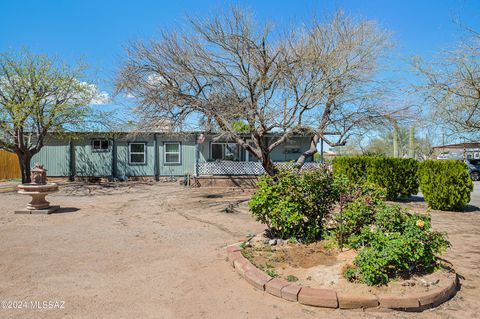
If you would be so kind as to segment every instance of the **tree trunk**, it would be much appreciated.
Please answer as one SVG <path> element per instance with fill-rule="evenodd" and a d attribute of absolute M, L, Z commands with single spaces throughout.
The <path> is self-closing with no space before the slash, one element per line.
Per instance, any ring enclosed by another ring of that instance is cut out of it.
<path fill-rule="evenodd" d="M 16 154 L 18 155 L 22 176 L 22 183 L 31 183 L 31 157 L 20 152 Z"/>
<path fill-rule="evenodd" d="M 261 163 L 262 161 L 262 165 L 266 173 L 271 176 L 275 176 L 276 175 L 278 171 L 273 162 L 268 155 L 264 156 L 263 155 L 262 158 Z"/>
<path fill-rule="evenodd" d="M 311 138 L 310 148 L 301 155 L 297 160 L 295 164 L 297 167 L 301 168 L 305 162 L 305 160 L 309 157 L 313 156 L 318 150 L 317 149 L 317 144 L 318 144 L 320 140 L 320 136 L 317 134 L 316 134 Z"/>

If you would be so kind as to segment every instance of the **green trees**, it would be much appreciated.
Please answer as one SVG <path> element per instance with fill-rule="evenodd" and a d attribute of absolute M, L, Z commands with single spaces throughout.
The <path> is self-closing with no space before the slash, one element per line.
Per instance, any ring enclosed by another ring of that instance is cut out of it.
<path fill-rule="evenodd" d="M 30 163 L 32 156 L 39 152 L 43 145 L 47 133 L 61 132 L 78 127 L 82 127 L 90 111 L 89 103 L 98 95 L 95 86 L 79 81 L 84 67 L 72 67 L 58 63 L 45 55 L 36 55 L 26 51 L 10 54 L 6 53 L 0 54 L 0 147 L 17 154 L 20 162 L 22 173 L 22 182 L 26 183 L 30 182 Z"/>
<path fill-rule="evenodd" d="M 363 148 L 363 154 L 367 155 L 394 156 L 394 154 L 401 158 L 405 157 L 414 158 L 421 160 L 426 160 L 432 155 L 433 151 L 431 142 L 428 138 L 415 135 L 414 126 L 409 127 L 404 125 L 398 125 L 396 129 L 391 131 L 381 130 L 381 137 L 372 138 Z M 395 151 L 395 139 L 397 142 L 397 148 Z"/>

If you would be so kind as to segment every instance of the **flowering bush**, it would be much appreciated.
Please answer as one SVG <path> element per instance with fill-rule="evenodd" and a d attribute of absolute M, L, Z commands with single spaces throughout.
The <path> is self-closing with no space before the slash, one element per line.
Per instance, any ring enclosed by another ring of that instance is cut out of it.
<path fill-rule="evenodd" d="M 354 261 L 354 265 L 347 268 L 344 273 L 347 279 L 354 281 L 355 280 L 371 285 L 387 283 L 390 279 L 400 275 L 407 276 L 416 273 L 434 270 L 437 265 L 436 255 L 442 252 L 450 246 L 445 234 L 431 230 L 430 215 L 412 214 L 396 205 L 381 204 L 374 208 L 375 213 L 371 224 L 362 226 L 361 230 L 350 235 L 347 242 L 352 247 L 361 248 Z"/>

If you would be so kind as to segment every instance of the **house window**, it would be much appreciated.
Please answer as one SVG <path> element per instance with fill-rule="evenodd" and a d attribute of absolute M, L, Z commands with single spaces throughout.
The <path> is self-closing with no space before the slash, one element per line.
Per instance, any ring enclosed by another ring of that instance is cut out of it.
<path fill-rule="evenodd" d="M 285 146 L 284 150 L 284 154 L 297 154 L 301 153 L 301 150 L 299 146 L 295 146 L 291 145 L 292 146 Z"/>
<path fill-rule="evenodd" d="M 92 151 L 96 152 L 107 151 L 109 150 L 109 143 L 108 139 L 92 139 L 91 141 Z"/>
<path fill-rule="evenodd" d="M 214 142 L 216 143 L 211 143 L 211 158 L 214 160 L 239 160 L 238 156 L 239 152 L 239 145 L 235 143 L 220 143 Z"/>
<path fill-rule="evenodd" d="M 181 163 L 180 150 L 180 143 L 176 142 L 171 142 L 173 143 L 164 143 L 164 163 L 167 164 L 179 164 Z"/>
<path fill-rule="evenodd" d="M 136 143 L 129 143 L 129 164 L 146 164 L 146 143 L 140 143 L 134 142 Z"/>

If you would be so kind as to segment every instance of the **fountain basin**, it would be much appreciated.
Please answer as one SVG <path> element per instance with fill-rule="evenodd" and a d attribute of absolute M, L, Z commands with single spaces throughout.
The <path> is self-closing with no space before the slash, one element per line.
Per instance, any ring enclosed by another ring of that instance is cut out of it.
<path fill-rule="evenodd" d="M 15 213 L 19 214 L 21 213 L 26 214 L 41 213 L 48 214 L 58 209 L 60 206 L 51 206 L 49 202 L 45 198 L 47 195 L 58 191 L 58 186 L 56 183 L 36 184 L 22 184 L 17 186 L 18 192 L 20 194 L 30 195 L 32 197 L 31 201 L 27 205 L 26 210 L 16 211 Z"/>

